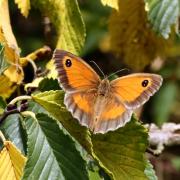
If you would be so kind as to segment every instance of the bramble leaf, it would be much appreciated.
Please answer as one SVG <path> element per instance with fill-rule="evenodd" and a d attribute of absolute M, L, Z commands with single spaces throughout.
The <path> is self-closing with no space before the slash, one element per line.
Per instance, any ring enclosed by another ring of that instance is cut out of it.
<path fill-rule="evenodd" d="M 34 4 L 34 7 L 39 8 L 42 12 L 48 16 L 55 27 L 57 32 L 58 37 L 57 38 L 57 43 L 56 47 L 62 49 L 69 51 L 77 55 L 80 53 L 85 41 L 85 28 L 81 15 L 78 5 L 77 0 L 53 0 L 55 1 L 47 0 L 43 0 L 45 1 L 39 0 L 31 0 L 33 6 Z"/>
<path fill-rule="evenodd" d="M 148 13 L 148 18 L 150 21 L 154 30 L 158 33 L 162 35 L 163 37 L 167 39 L 169 36 L 171 30 L 171 26 L 174 24 L 175 26 L 178 22 L 178 19 L 180 11 L 179 0 L 145 0 L 146 6 L 146 10 Z"/>
<path fill-rule="evenodd" d="M 36 179 L 74 179 L 75 176 L 78 179 L 88 179 L 87 171 L 85 162 L 81 156 L 79 151 L 75 148 L 75 143 L 68 134 L 64 134 L 63 130 L 59 127 L 58 123 L 47 115 L 42 113 L 36 115 L 36 119 L 30 118 L 26 118 L 26 126 L 28 137 L 28 144 L 27 142 L 28 150 L 28 159 L 25 167 L 23 179 L 27 179 L 31 178 Z"/>

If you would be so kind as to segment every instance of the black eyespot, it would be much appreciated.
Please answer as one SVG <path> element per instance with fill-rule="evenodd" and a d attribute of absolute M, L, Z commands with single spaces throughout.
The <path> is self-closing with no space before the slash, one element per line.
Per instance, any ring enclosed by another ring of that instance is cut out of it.
<path fill-rule="evenodd" d="M 145 87 L 148 85 L 149 81 L 148 80 L 144 80 L 143 82 L 142 80 L 142 86 Z"/>
<path fill-rule="evenodd" d="M 72 64 L 71 60 L 69 59 L 67 59 L 65 63 L 66 65 L 66 67 L 70 67 Z"/>

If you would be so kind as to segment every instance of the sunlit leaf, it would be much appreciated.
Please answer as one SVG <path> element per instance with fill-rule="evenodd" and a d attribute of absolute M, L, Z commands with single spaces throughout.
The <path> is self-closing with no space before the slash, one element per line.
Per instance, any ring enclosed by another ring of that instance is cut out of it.
<path fill-rule="evenodd" d="M 93 151 L 97 158 L 99 162 L 110 174 L 112 176 L 117 180 L 131 179 L 136 180 L 143 179 L 147 179 L 144 171 L 146 166 L 146 162 L 144 160 L 144 155 L 147 145 L 148 141 L 148 137 L 147 130 L 133 117 L 130 122 L 126 124 L 123 128 L 119 128 L 118 130 L 104 134 L 100 134 L 94 135 L 92 137 Z"/>
<path fill-rule="evenodd" d="M 107 5 L 118 10 L 119 6 L 118 8 L 118 0 L 101 0 L 101 1 L 103 5 Z"/>
<path fill-rule="evenodd" d="M 16 147 L 9 141 L 5 141 L 4 143 L 4 147 L 0 152 L 0 178 L 5 180 L 6 179 L 20 180 L 23 174 L 23 169 L 26 161 L 26 157 L 24 157 Z"/>
<path fill-rule="evenodd" d="M 4 99 L 9 97 L 14 91 L 16 89 L 16 85 L 7 78 L 6 76 L 2 75 L 0 77 L 1 86 L 0 87 L 0 97 L 1 95 Z"/>
<path fill-rule="evenodd" d="M 77 0 L 53 0 L 55 1 L 47 0 L 43 0 L 45 1 L 39 0 L 31 0 L 32 4 L 37 8 L 38 8 L 45 14 L 49 17 L 51 21 L 54 25 L 56 29 L 58 37 L 57 39 L 57 43 L 56 47 L 59 48 L 69 51 L 75 54 L 79 54 L 84 44 L 85 38 L 85 29 L 84 25 L 78 5 Z"/>
<path fill-rule="evenodd" d="M 146 4 L 146 9 L 148 13 L 148 19 L 150 20 L 154 30 L 160 34 L 165 38 L 168 38 L 171 30 L 171 25 L 178 23 L 178 18 L 180 10 L 179 1 L 180 0 L 145 0 Z"/>
<path fill-rule="evenodd" d="M 15 83 L 20 84 L 22 81 L 24 77 L 24 74 L 23 70 L 21 66 L 11 65 L 9 68 L 4 71 L 4 75 L 9 78 L 10 81 Z"/>
<path fill-rule="evenodd" d="M 127 65 L 135 70 L 139 71 L 144 69 L 144 67 L 148 65 L 158 56 L 162 57 L 166 56 L 167 51 L 168 47 L 172 46 L 173 42 L 172 39 L 165 40 L 163 37 L 159 37 L 151 28 L 148 24 L 147 15 L 145 9 L 145 5 L 142 1 L 136 0 L 130 1 L 132 0 L 125 0 L 127 1 L 120 0 L 119 3 L 119 11 L 113 11 L 113 12 L 110 18 L 109 28 L 110 32 L 110 41 L 111 45 L 110 46 L 112 50 L 117 56 L 118 60 L 123 60 Z"/>
<path fill-rule="evenodd" d="M 89 152 L 91 152 L 91 145 L 90 134 L 86 127 L 80 125 L 77 121 L 78 120 L 73 119 L 71 115 L 66 109 L 63 103 L 64 95 L 63 91 L 48 91 L 46 92 L 40 93 L 32 96 L 35 102 L 36 102 L 46 109 L 49 113 L 51 115 L 62 123 L 62 124 L 71 135 Z"/>
<path fill-rule="evenodd" d="M 15 2 L 18 6 L 18 7 L 20 10 L 22 15 L 26 17 L 28 16 L 30 8 L 30 0 L 15 0 Z"/>
<path fill-rule="evenodd" d="M 8 58 L 9 60 L 14 61 L 14 62 L 18 60 L 19 56 L 19 49 L 15 38 L 11 27 L 10 19 L 9 14 L 9 10 L 8 1 L 6 0 L 2 0 L 0 8 L 1 15 L 0 18 L 0 27 L 2 28 L 1 33 L 3 32 L 5 39 L 7 42 L 8 47 L 12 49 L 14 52 L 14 59 L 10 59 Z"/>
<path fill-rule="evenodd" d="M 70 136 L 66 134 L 61 130 L 56 121 L 46 115 L 41 113 L 36 115 L 36 119 L 30 118 L 26 118 L 26 125 L 28 136 L 28 159 L 27 163 L 25 167 L 23 179 L 27 179 L 31 178 L 36 179 L 52 179 L 56 177 L 56 179 L 74 179 L 75 176 L 78 179 L 88 179 L 85 162 L 80 155 L 80 152 L 77 151 L 74 141 L 70 137 Z"/>

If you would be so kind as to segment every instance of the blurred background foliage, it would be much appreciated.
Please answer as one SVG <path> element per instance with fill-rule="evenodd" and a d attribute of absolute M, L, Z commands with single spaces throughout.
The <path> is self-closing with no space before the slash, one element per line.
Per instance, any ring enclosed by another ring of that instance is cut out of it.
<path fill-rule="evenodd" d="M 120 10 L 117 10 L 107 6 L 103 6 L 100 0 L 78 0 L 79 7 L 85 24 L 86 32 L 85 44 L 80 54 L 88 62 L 93 59 L 99 66 L 106 75 L 125 67 L 129 68 L 131 72 L 149 72 L 161 74 L 164 79 L 163 85 L 159 91 L 140 111 L 141 120 L 145 123 L 155 123 L 159 126 L 166 122 L 171 122 L 180 123 L 180 39 L 176 29 L 172 27 L 171 30 L 165 29 L 162 34 L 158 33 L 157 22 L 153 32 L 151 24 L 148 20 L 152 21 L 152 16 L 150 13 L 148 19 L 144 2 L 140 0 L 126 0 L 128 1 L 119 0 L 119 4 L 113 5 Z M 9 1 L 10 15 L 12 28 L 18 44 L 21 49 L 21 58 L 42 47 L 47 44 L 51 49 L 55 48 L 57 40 L 56 36 L 57 29 L 54 25 L 51 20 L 56 21 L 55 17 L 49 18 L 46 13 L 42 13 L 36 5 L 36 1 L 33 1 L 28 17 L 26 18 L 22 15 L 14 1 Z M 149 157 L 155 166 L 156 172 L 160 180 L 180 179 L 180 155 L 179 146 L 168 147 L 163 154 L 158 157 Z M 9 81 L 1 76 L 0 81 L 3 85 L 0 89 L 0 95 L 7 100 L 19 94 L 23 94 L 24 89 L 22 85 L 17 87 L 13 81 Z M 31 83 L 35 73 L 31 63 L 24 66 L 23 83 Z M 52 53 L 36 62 L 37 66 L 44 70 L 47 62 Z M 47 86 L 46 82 L 41 84 L 42 89 Z M 120 76 L 127 74 L 126 72 L 120 72 Z M 22 79 L 21 75 L 20 80 L 16 80 L 17 85 Z"/>

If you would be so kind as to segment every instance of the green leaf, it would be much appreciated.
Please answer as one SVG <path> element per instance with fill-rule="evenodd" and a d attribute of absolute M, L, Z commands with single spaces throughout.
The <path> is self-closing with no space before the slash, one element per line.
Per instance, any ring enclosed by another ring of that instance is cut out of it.
<path fill-rule="evenodd" d="M 69 51 L 77 55 L 80 53 L 85 41 L 85 28 L 80 11 L 78 5 L 77 0 L 53 0 L 55 1 L 47 0 L 43 0 L 45 1 L 39 0 L 32 0 L 31 3 L 35 6 L 33 7 L 39 8 L 42 12 L 48 16 L 55 27 L 58 35 L 57 43 L 56 47 L 59 48 Z"/>
<path fill-rule="evenodd" d="M 61 123 L 68 132 L 85 148 L 87 152 L 91 153 L 92 150 L 91 147 L 90 133 L 86 127 L 80 125 L 77 120 L 73 118 L 71 114 L 67 111 L 63 103 L 64 99 L 64 92 L 59 90 L 60 91 L 49 91 L 37 94 L 32 96 L 35 102 L 36 102 L 39 104 L 48 111 L 48 113 L 56 119 L 61 122 Z"/>
<path fill-rule="evenodd" d="M 26 125 L 28 136 L 28 160 L 25 167 L 23 179 L 37 179 L 41 180 L 48 179 L 74 179 L 75 178 L 81 180 L 88 179 L 87 171 L 85 162 L 80 155 L 80 152 L 76 149 L 74 141 L 70 137 L 69 135 L 65 134 L 60 128 L 55 120 L 54 120 L 47 115 L 42 113 L 36 115 L 36 119 L 30 118 L 26 118 Z"/>
<path fill-rule="evenodd" d="M 6 60 L 4 56 L 4 47 L 0 42 L 0 76 L 9 66 L 9 64 Z"/>
<path fill-rule="evenodd" d="M 159 93 L 154 96 L 153 103 L 153 107 L 152 105 L 153 111 L 153 118 L 154 120 L 158 125 L 162 125 L 163 123 L 168 121 L 172 108 L 172 104 L 174 103 L 178 90 L 178 87 L 176 83 L 174 82 L 166 82 L 168 83 L 164 83 L 159 92 Z"/>
<path fill-rule="evenodd" d="M 154 30 L 159 33 L 165 38 L 167 39 L 169 36 L 171 28 L 171 24 L 172 25 L 177 23 L 180 10 L 179 7 L 179 0 L 145 0 L 146 5 L 146 9 L 148 12 L 148 18 L 150 21 L 152 25 Z"/>
<path fill-rule="evenodd" d="M 22 124 L 22 117 L 18 114 L 12 114 L 8 116 L 7 117 L 0 126 L 0 130 L 2 131 L 6 138 L 7 139 L 11 141 L 23 154 L 26 154 L 26 133 L 24 128 Z"/>
<path fill-rule="evenodd" d="M 60 89 L 57 79 L 55 79 L 49 78 L 51 79 L 47 78 L 44 78 L 39 84 L 39 89 L 41 92 L 53 90 L 60 90 Z"/>
<path fill-rule="evenodd" d="M 157 177 L 154 170 L 152 165 L 149 160 L 146 160 L 146 167 L 145 171 L 144 171 L 149 180 L 157 180 Z"/>
<path fill-rule="evenodd" d="M 107 5 L 111 7 L 116 9 L 117 11 L 119 9 L 118 4 L 118 0 L 101 0 L 101 1 L 104 6 Z"/>
<path fill-rule="evenodd" d="M 98 160 L 100 164 L 112 177 L 117 180 L 125 180 L 123 179 L 129 180 L 134 179 L 132 180 L 148 179 L 144 173 L 144 171 L 146 166 L 146 162 L 144 160 L 144 156 L 148 141 L 148 134 L 146 129 L 133 117 L 132 117 L 131 121 L 124 126 L 124 127 L 112 132 L 109 132 L 103 135 L 102 134 L 92 135 L 93 151 L 95 155 L 94 157 Z"/>
<path fill-rule="evenodd" d="M 4 110 L 6 106 L 6 103 L 2 97 L 0 95 L 0 115 L 3 114 Z"/>

